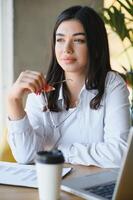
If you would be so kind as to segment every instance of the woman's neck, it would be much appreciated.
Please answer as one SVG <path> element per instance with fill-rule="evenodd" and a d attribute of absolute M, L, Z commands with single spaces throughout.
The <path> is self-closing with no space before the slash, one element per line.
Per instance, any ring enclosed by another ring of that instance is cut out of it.
<path fill-rule="evenodd" d="M 81 75 L 69 74 L 68 76 L 68 73 L 65 77 L 66 79 L 70 79 L 70 81 L 67 81 L 67 86 L 68 88 L 70 93 L 71 103 L 73 105 L 75 104 L 76 106 L 76 103 L 78 100 L 79 95 L 82 88 L 85 83 L 85 75 L 79 74 Z"/>

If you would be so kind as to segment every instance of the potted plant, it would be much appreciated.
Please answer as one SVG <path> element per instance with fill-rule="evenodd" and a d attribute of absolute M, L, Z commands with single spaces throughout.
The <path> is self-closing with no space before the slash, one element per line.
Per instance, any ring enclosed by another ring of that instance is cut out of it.
<path fill-rule="evenodd" d="M 103 8 L 103 13 L 102 11 L 101 15 L 105 23 L 106 24 L 118 35 L 123 45 L 124 49 L 125 50 L 121 53 L 125 53 L 128 59 L 129 63 L 128 69 L 127 66 L 122 66 L 125 72 L 124 76 L 128 85 L 131 89 L 131 122 L 133 127 L 133 67 L 129 55 L 128 57 L 128 52 L 129 48 L 131 48 L 133 49 L 133 14 L 133 1 L 131 0 L 121 1 L 123 0 L 114 0 L 112 4 L 109 8 Z M 124 45 L 126 40 L 128 40 L 128 47 Z"/>

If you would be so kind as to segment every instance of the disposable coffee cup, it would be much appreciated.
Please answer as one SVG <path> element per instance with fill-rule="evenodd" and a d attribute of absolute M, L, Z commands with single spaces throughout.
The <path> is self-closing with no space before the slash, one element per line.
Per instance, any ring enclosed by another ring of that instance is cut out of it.
<path fill-rule="evenodd" d="M 59 200 L 60 198 L 60 190 L 62 174 L 62 170 L 64 161 L 64 157 L 61 151 L 59 150 L 52 150 L 50 151 L 43 151 L 37 152 L 36 159 L 37 180 L 38 184 L 39 196 L 40 200 Z"/>

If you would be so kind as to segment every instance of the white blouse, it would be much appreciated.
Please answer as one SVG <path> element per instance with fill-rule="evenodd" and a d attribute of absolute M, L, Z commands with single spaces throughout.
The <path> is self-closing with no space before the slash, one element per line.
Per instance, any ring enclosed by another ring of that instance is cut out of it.
<path fill-rule="evenodd" d="M 86 90 L 84 85 L 80 93 L 78 105 L 74 108 L 72 108 L 67 111 L 65 109 L 61 112 L 44 112 L 43 110 L 45 103 L 42 95 L 36 95 L 33 93 L 28 96 L 26 104 L 26 115 L 23 119 L 15 121 L 9 121 L 9 129 L 8 140 L 14 156 L 19 163 L 29 163 L 34 162 L 35 158 L 36 152 L 42 150 L 48 150 L 56 146 L 59 149 L 63 152 L 66 162 L 74 164 L 91 165 L 108 168 L 120 167 L 121 162 L 124 152 L 127 148 L 127 139 L 130 125 L 129 102 L 128 98 L 129 94 L 128 90 L 124 81 L 116 72 L 109 72 L 107 75 L 105 85 L 105 92 L 101 102 L 100 108 L 97 110 L 89 108 L 91 99 L 95 97 L 97 90 Z M 62 91 L 60 91 L 59 100 L 58 98 L 59 105 L 63 105 Z"/>

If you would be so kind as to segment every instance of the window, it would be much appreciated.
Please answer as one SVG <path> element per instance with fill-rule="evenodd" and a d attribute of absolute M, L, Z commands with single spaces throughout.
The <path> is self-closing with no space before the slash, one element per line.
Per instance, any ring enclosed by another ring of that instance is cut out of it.
<path fill-rule="evenodd" d="M 6 107 L 6 100 L 7 92 L 9 88 L 13 81 L 13 0 L 0 0 L 0 137 L 2 133 L 4 128 L 6 127 L 6 120 L 7 116 Z"/>

